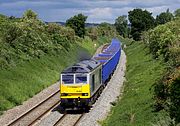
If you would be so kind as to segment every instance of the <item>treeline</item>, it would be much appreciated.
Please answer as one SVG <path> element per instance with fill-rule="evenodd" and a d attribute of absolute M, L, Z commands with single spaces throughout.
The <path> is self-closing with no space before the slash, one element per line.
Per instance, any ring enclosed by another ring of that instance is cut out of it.
<path fill-rule="evenodd" d="M 66 26 L 71 27 L 73 29 L 74 29 L 76 35 L 83 38 L 84 36 L 88 36 L 89 37 L 93 40 L 97 40 L 98 37 L 101 36 L 111 37 L 115 37 L 117 34 L 116 30 L 113 24 L 111 24 L 104 22 L 98 25 L 99 26 L 89 27 L 85 28 L 85 22 L 87 18 L 88 17 L 83 15 L 83 14 L 79 14 L 72 17 L 66 21 Z"/>
<path fill-rule="evenodd" d="M 22 61 L 26 60 L 30 60 L 34 58 L 39 58 L 45 55 L 57 55 L 61 51 L 67 52 L 73 43 L 81 42 L 84 37 L 88 36 L 94 40 L 101 36 L 112 37 L 116 32 L 114 27 L 109 24 L 104 25 L 96 27 L 98 30 L 98 34 L 94 33 L 90 28 L 85 29 L 85 22 L 87 17 L 81 14 L 76 15 L 66 21 L 66 26 L 62 26 L 55 23 L 51 23 L 47 24 L 42 21 L 38 19 L 38 15 L 31 10 L 27 10 L 23 15 L 22 18 L 8 17 L 0 14 L 0 68 L 2 69 L 10 67 L 15 66 Z M 94 34 L 95 37 L 92 37 L 92 34 Z"/>
<path fill-rule="evenodd" d="M 180 14 L 180 9 L 177 9 L 174 13 L 174 14 L 169 11 L 169 9 L 166 10 L 166 12 L 163 12 L 156 16 L 156 18 L 154 18 L 150 12 L 146 10 L 144 10 L 137 8 L 138 9 L 134 9 L 128 12 L 128 16 L 124 15 L 123 16 L 119 16 L 115 21 L 114 27 L 115 25 L 116 29 L 121 36 L 126 37 L 132 38 L 135 40 L 141 40 L 143 35 L 143 32 L 154 28 L 159 25 L 164 24 L 177 18 Z M 128 19 L 130 23 L 129 25 L 128 23 Z"/>

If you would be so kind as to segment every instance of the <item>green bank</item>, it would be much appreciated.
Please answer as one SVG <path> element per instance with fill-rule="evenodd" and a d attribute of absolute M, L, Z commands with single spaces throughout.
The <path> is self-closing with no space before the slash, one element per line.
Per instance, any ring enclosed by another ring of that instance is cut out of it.
<path fill-rule="evenodd" d="M 154 60 L 149 52 L 148 48 L 141 42 L 126 40 L 122 40 L 124 44 L 126 44 L 127 49 L 126 47 L 125 51 L 127 56 L 127 62 L 126 79 L 127 79 L 124 83 L 124 87 L 123 94 L 117 101 L 114 107 L 113 106 L 111 112 L 106 120 L 101 123 L 105 126 L 126 126 L 130 125 L 143 126 L 151 125 L 156 123 L 158 119 L 162 117 L 162 116 L 166 113 L 162 111 L 160 112 L 154 112 L 153 106 L 154 102 L 153 97 L 153 91 L 149 90 L 151 89 L 153 84 L 161 77 L 165 70 L 165 65 L 163 65 L 161 61 Z"/>

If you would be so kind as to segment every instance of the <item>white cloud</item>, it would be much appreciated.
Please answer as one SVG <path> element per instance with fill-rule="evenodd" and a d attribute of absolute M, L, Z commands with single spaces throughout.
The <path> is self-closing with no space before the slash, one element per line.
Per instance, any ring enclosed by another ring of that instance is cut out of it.
<path fill-rule="evenodd" d="M 148 11 L 152 13 L 155 18 L 157 16 L 155 15 L 161 14 L 159 13 L 164 12 L 170 7 L 166 6 L 158 6 L 160 7 L 155 7 L 147 8 Z"/>
<path fill-rule="evenodd" d="M 107 18 L 111 18 L 112 16 L 112 9 L 110 8 L 97 8 L 89 10 L 89 18 L 105 18 L 106 17 Z"/>

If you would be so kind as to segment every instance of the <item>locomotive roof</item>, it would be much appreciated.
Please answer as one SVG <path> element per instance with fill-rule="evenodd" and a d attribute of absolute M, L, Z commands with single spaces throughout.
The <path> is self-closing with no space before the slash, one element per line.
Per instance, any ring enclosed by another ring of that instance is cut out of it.
<path fill-rule="evenodd" d="M 65 73 L 87 73 L 91 71 L 95 68 L 101 64 L 97 61 L 92 59 L 88 60 L 85 60 L 75 64 L 73 66 L 69 67 L 63 71 L 62 70 L 62 74 Z"/>

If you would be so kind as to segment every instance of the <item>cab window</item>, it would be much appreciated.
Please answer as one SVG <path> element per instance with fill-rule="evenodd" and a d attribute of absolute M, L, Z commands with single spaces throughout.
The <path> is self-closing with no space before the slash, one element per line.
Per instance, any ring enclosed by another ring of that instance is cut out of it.
<path fill-rule="evenodd" d="M 74 75 L 62 75 L 62 83 L 65 84 L 73 84 L 74 82 Z"/>
<path fill-rule="evenodd" d="M 87 83 L 87 75 L 81 74 L 77 74 L 75 78 L 75 83 Z"/>

